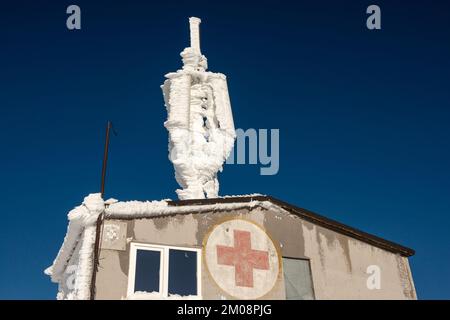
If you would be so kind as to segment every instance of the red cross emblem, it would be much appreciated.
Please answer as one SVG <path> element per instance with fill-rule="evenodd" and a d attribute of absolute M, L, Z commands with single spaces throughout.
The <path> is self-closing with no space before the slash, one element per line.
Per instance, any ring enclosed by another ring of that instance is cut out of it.
<path fill-rule="evenodd" d="M 248 231 L 234 230 L 234 247 L 230 247 L 221 245 L 217 245 L 217 254 L 218 264 L 222 265 L 233 266 L 235 267 L 235 282 L 236 286 L 247 287 L 253 288 L 253 269 L 269 270 L 269 262 L 268 251 L 254 250 L 251 247 L 251 233 Z"/>

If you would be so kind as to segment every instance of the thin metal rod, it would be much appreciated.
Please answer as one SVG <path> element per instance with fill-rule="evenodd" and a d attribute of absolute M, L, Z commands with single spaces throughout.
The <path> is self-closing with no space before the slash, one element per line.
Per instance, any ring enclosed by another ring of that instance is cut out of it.
<path fill-rule="evenodd" d="M 105 142 L 104 153 L 102 169 L 101 184 L 101 195 L 103 198 L 105 187 L 106 172 L 107 166 L 108 154 L 110 135 L 110 129 L 112 128 L 112 124 L 111 121 L 107 121 L 106 133 Z"/>

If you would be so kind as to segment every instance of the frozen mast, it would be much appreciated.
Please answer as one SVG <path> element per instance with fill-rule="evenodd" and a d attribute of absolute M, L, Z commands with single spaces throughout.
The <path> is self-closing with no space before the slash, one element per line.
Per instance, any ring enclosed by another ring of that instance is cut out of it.
<path fill-rule="evenodd" d="M 169 133 L 169 157 L 174 166 L 176 180 L 182 188 L 176 191 L 180 199 L 194 199 L 213 198 L 218 196 L 219 184 L 217 178 L 217 172 L 222 170 L 223 164 L 233 148 L 235 133 L 231 107 L 225 75 L 207 71 L 207 58 L 201 54 L 199 28 L 201 20 L 192 16 L 189 20 L 190 24 L 190 47 L 184 49 L 181 53 L 183 68 L 175 72 L 167 74 L 165 82 L 162 86 L 165 104 L 169 116 L 164 124 Z"/>

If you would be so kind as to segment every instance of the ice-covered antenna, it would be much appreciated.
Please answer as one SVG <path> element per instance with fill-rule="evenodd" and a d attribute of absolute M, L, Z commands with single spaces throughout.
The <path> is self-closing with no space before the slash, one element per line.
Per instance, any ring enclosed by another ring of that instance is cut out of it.
<path fill-rule="evenodd" d="M 200 35 L 199 26 L 201 22 L 201 19 L 196 17 L 191 17 L 189 18 L 190 28 L 190 46 L 196 53 L 200 55 L 201 54 L 200 45 Z"/>
<path fill-rule="evenodd" d="M 217 198 L 219 189 L 218 172 L 222 171 L 223 164 L 231 153 L 236 136 L 225 74 L 207 72 L 207 59 L 201 52 L 199 27 L 201 20 L 196 17 L 189 17 L 190 31 L 190 46 L 183 49 L 180 54 L 183 64 L 182 69 L 166 74 L 166 79 L 162 87 L 166 109 L 168 113 L 167 120 L 164 124 L 169 134 L 169 159 L 174 164 L 176 180 L 182 189 L 177 189 L 176 191 L 180 200 L 193 199 Z"/>

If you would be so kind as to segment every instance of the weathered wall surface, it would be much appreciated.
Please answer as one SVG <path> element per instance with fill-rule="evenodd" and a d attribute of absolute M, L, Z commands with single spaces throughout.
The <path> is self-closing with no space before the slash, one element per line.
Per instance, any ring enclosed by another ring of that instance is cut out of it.
<path fill-rule="evenodd" d="M 415 291 L 407 258 L 372 246 L 360 241 L 310 223 L 290 214 L 275 212 L 257 207 L 250 210 L 244 209 L 232 212 L 213 212 L 197 214 L 185 214 L 170 216 L 128 220 L 119 220 L 127 224 L 127 242 L 126 251 L 106 249 L 102 243 L 96 280 L 96 299 L 126 299 L 129 261 L 129 245 L 131 241 L 144 243 L 201 248 L 204 237 L 211 227 L 227 218 L 237 217 L 250 220 L 263 227 L 279 246 L 283 257 L 310 259 L 314 291 L 316 299 L 416 299 Z M 232 299 L 215 284 L 202 262 L 202 295 L 204 299 Z M 368 290 L 366 283 L 369 276 L 366 271 L 369 265 L 378 265 L 381 271 L 381 289 Z M 285 299 L 284 279 L 281 272 L 273 290 L 263 298 L 268 299 Z"/>

